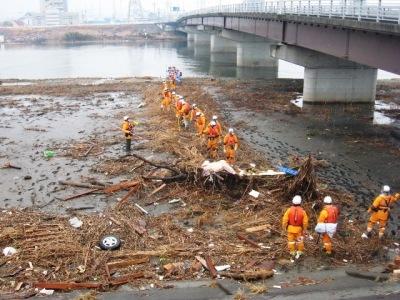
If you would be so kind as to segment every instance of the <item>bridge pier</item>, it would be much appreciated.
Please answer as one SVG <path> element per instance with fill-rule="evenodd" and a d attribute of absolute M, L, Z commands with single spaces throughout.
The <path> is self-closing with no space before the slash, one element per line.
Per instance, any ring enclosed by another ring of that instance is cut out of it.
<path fill-rule="evenodd" d="M 211 37 L 211 45 L 210 45 L 212 54 L 213 53 L 236 53 L 237 49 L 237 47 L 236 42 L 233 41 L 219 36 L 218 34 L 212 34 Z"/>
<path fill-rule="evenodd" d="M 237 42 L 237 67 L 277 67 L 278 63 L 278 59 L 271 58 L 270 53 L 270 49 L 271 45 L 270 43 L 250 42 Z"/>
<path fill-rule="evenodd" d="M 210 45 L 210 34 L 205 32 L 198 31 L 192 35 L 194 35 L 194 41 L 195 45 Z"/>
<path fill-rule="evenodd" d="M 317 103 L 369 103 L 375 101 L 377 74 L 377 69 L 372 68 L 342 59 L 297 46 L 279 45 L 271 47 L 271 53 L 273 57 L 294 63 L 305 67 L 303 93 L 303 98 L 304 102 Z"/>
<path fill-rule="evenodd" d="M 194 38 L 194 33 L 192 33 L 188 32 L 187 35 L 187 41 L 189 42 L 190 41 L 194 41 L 195 37 Z"/>

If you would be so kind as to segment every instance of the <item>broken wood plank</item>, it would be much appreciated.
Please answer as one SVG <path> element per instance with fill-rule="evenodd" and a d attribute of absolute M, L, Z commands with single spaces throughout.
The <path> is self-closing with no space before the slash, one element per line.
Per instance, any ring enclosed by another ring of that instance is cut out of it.
<path fill-rule="evenodd" d="M 103 189 L 97 188 L 98 189 L 93 189 L 89 191 L 86 191 L 86 192 L 71 196 L 64 199 L 63 200 L 63 201 L 67 201 L 79 198 L 93 193 L 99 191 Z"/>
<path fill-rule="evenodd" d="M 149 262 L 150 260 L 148 256 L 146 256 L 146 257 L 134 259 L 121 260 L 107 263 L 108 269 L 111 270 L 115 268 L 123 268 L 134 265 L 143 264 Z"/>
<path fill-rule="evenodd" d="M 211 259 L 212 258 L 208 255 L 206 255 L 205 258 L 206 263 L 208 267 L 208 269 L 212 277 L 212 278 L 216 278 L 217 276 L 217 269 L 216 271 L 215 266 Z"/>
<path fill-rule="evenodd" d="M 167 186 L 165 183 L 163 184 L 151 192 L 148 197 L 150 197 L 157 193 Z"/>
<path fill-rule="evenodd" d="M 259 248 L 261 248 L 261 246 L 259 245 L 254 241 L 248 238 L 244 235 L 238 232 L 237 233 L 237 237 L 241 240 L 242 240 L 251 245 L 254 247 Z"/>
<path fill-rule="evenodd" d="M 102 283 L 94 282 L 81 283 L 71 282 L 37 282 L 39 283 L 34 283 L 34 286 L 38 288 L 52 289 L 55 290 L 65 290 L 84 289 L 98 289 L 102 287 L 103 285 Z"/>
<path fill-rule="evenodd" d="M 346 274 L 350 276 L 365 279 L 372 280 L 377 282 L 381 282 L 385 281 L 389 279 L 389 275 L 385 274 L 369 272 L 364 271 L 350 270 L 345 270 Z"/>
<path fill-rule="evenodd" d="M 112 286 L 121 285 L 126 284 L 133 281 L 133 280 L 145 277 L 145 276 L 144 272 L 135 272 L 137 273 L 132 273 L 127 275 L 121 276 L 109 281 Z"/>
<path fill-rule="evenodd" d="M 206 260 L 199 256 L 195 256 L 196 260 L 198 260 L 202 265 L 205 269 L 210 270 L 207 268 L 209 268 L 207 264 Z"/>
<path fill-rule="evenodd" d="M 15 166 L 10 163 L 7 163 L 3 165 L 2 168 L 3 169 L 15 169 L 20 170 L 23 168 Z"/>
<path fill-rule="evenodd" d="M 109 216 L 109 219 L 116 224 L 121 227 L 122 227 L 122 223 L 117 220 L 112 216 Z"/>
<path fill-rule="evenodd" d="M 232 272 L 220 272 L 221 275 L 225 277 L 231 278 L 237 280 L 249 281 L 262 280 L 273 277 L 274 276 L 274 272 L 269 270 L 258 270 L 260 271 L 244 272 L 240 273 Z"/>
<path fill-rule="evenodd" d="M 137 207 L 140 211 L 146 215 L 150 214 L 147 212 L 149 211 L 147 211 L 138 204 L 136 202 L 135 205 L 134 203 L 135 207 Z"/>
<path fill-rule="evenodd" d="M 270 226 L 269 224 L 264 224 L 266 225 L 262 225 L 248 228 L 245 229 L 246 232 L 251 233 L 261 231 L 267 230 Z"/>
<path fill-rule="evenodd" d="M 140 181 L 134 180 L 130 181 L 127 181 L 119 183 L 114 185 L 108 186 L 108 187 L 104 189 L 104 192 L 108 194 L 114 193 L 124 189 L 128 189 L 136 186 L 140 184 Z"/>
<path fill-rule="evenodd" d="M 117 208 L 121 206 L 127 201 L 130 197 L 131 196 L 137 191 L 139 186 L 137 185 L 136 185 L 132 187 L 129 191 L 121 200 L 117 205 Z"/>
<path fill-rule="evenodd" d="M 59 184 L 64 185 L 77 187 L 93 189 L 102 189 L 105 187 L 98 185 L 88 184 L 76 182 L 70 181 L 65 181 L 61 180 L 60 179 Z"/>
<path fill-rule="evenodd" d="M 92 150 L 95 146 L 94 144 L 92 145 L 91 146 L 88 150 L 87 150 L 83 156 L 83 157 L 87 157 Z"/>

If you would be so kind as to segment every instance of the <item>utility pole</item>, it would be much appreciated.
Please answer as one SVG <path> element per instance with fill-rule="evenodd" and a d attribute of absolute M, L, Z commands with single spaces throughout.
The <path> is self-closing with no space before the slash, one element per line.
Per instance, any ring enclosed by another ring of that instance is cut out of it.
<path fill-rule="evenodd" d="M 128 16 L 128 22 L 143 17 L 143 10 L 141 0 L 131 0 L 129 1 Z"/>

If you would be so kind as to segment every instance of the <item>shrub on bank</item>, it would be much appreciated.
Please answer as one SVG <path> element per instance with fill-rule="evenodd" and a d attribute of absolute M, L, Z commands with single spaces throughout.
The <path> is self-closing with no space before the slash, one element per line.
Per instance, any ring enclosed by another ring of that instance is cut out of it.
<path fill-rule="evenodd" d="M 87 34 L 82 34 L 78 32 L 69 32 L 64 35 L 63 40 L 69 42 L 86 41 L 91 41 L 95 39 L 95 37 L 91 35 Z"/>

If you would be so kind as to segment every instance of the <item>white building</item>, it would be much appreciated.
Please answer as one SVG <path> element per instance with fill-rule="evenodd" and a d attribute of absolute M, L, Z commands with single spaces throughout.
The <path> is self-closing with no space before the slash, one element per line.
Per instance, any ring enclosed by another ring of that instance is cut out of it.
<path fill-rule="evenodd" d="M 67 25 L 74 25 L 79 23 L 79 14 L 73 13 L 68 13 L 68 7 L 67 0 L 41 0 L 40 5 L 41 3 L 41 13 L 44 19 L 44 25 L 48 26 Z"/>
<path fill-rule="evenodd" d="M 20 19 L 19 20 L 26 26 L 39 26 L 43 25 L 43 15 L 39 13 L 34 13 L 30 12 L 26 14 Z"/>

